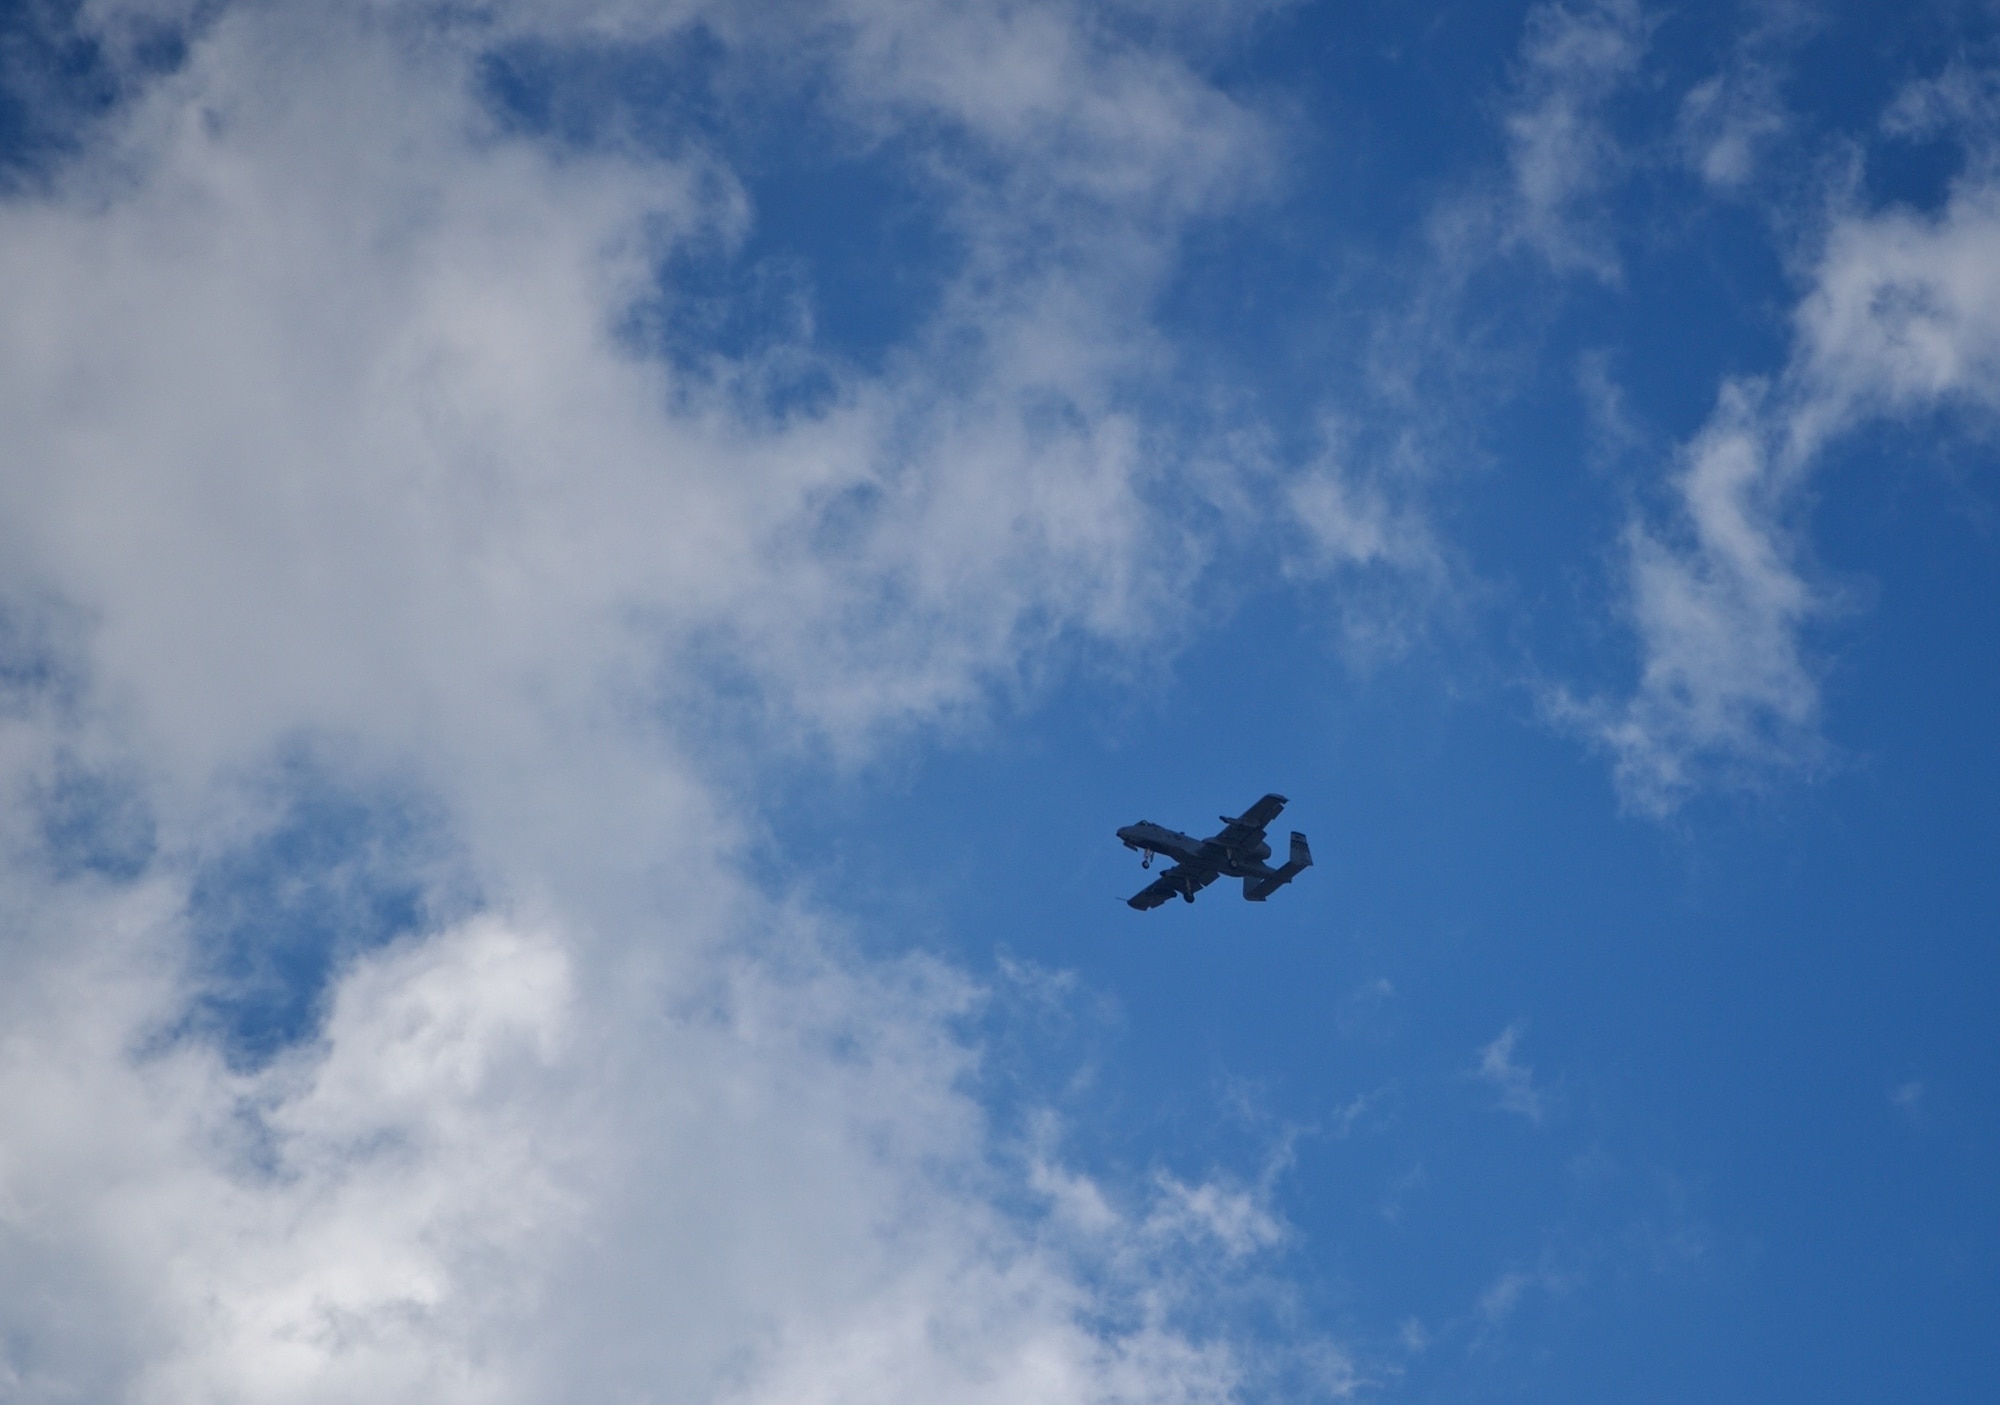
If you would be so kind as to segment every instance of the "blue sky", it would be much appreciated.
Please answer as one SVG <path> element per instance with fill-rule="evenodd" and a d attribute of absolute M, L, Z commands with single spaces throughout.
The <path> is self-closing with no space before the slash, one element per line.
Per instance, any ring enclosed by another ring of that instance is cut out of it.
<path fill-rule="evenodd" d="M 48 3 L 5 9 L 0 61 L 0 1292 L 0 1396 L 37 1400 L 1387 1401 L 1984 1400 L 2000 1385 L 2000 1044 L 1995 1037 L 2000 671 L 2000 12 L 1989 5 L 1076 3 L 1072 2 Z M 1141 818 L 1193 830 L 1277 789 L 1319 862 L 1271 902 L 1124 907 L 1146 876 L 1112 831 Z"/>

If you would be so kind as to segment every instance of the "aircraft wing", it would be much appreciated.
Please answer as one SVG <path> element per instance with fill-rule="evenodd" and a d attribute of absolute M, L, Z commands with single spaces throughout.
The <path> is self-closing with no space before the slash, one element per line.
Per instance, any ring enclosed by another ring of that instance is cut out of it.
<path fill-rule="evenodd" d="M 1260 840 L 1266 828 L 1282 811 L 1287 802 L 1286 797 L 1274 793 L 1263 796 L 1238 817 L 1221 816 L 1226 827 L 1214 840 L 1231 850 L 1245 847 Z"/>
<path fill-rule="evenodd" d="M 1181 896 L 1192 902 L 1194 894 L 1216 880 L 1219 871 L 1209 868 L 1192 868 L 1186 865 L 1177 865 L 1164 872 L 1143 890 L 1128 900 L 1128 905 L 1138 910 L 1149 910 L 1163 904 L 1173 897 Z"/>

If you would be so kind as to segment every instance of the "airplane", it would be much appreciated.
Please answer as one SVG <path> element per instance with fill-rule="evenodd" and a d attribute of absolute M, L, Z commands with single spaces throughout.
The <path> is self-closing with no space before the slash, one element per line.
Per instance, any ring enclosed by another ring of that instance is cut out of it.
<path fill-rule="evenodd" d="M 1220 816 L 1226 828 L 1205 841 L 1144 821 L 1115 831 L 1128 849 L 1146 851 L 1144 866 L 1149 868 L 1155 855 L 1167 855 L 1175 864 L 1127 902 L 1132 908 L 1143 911 L 1157 907 L 1176 894 L 1191 904 L 1197 892 L 1221 876 L 1242 877 L 1245 900 L 1261 902 L 1313 863 L 1304 833 L 1291 832 L 1289 861 L 1275 870 L 1264 863 L 1273 853 L 1265 838 L 1265 829 L 1287 803 L 1286 797 L 1268 793 L 1238 817 Z"/>

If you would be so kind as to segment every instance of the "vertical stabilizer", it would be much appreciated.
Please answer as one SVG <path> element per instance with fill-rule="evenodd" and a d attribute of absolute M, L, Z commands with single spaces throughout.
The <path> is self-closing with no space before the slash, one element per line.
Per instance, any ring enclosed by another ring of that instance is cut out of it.
<path fill-rule="evenodd" d="M 1293 830 L 1290 837 L 1290 854 L 1288 863 L 1281 870 L 1289 877 L 1312 865 L 1313 861 L 1305 834 Z"/>

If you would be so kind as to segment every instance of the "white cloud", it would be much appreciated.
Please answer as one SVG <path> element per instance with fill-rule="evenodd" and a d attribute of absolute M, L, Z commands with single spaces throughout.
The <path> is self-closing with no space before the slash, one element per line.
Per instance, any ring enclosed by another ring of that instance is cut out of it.
<path fill-rule="evenodd" d="M 1230 1257 L 1239 1257 L 1278 1244 L 1283 1238 L 1282 1229 L 1263 1203 L 1265 1197 L 1244 1189 L 1227 1187 L 1214 1181 L 1191 1185 L 1164 1173 L 1159 1179 L 1159 1199 L 1145 1222 L 1149 1236 L 1171 1242 L 1193 1238 L 1212 1240 Z"/>
<path fill-rule="evenodd" d="M 1518 1025 L 1510 1025 L 1490 1043 L 1481 1049 L 1476 1075 L 1495 1089 L 1502 1109 L 1522 1116 L 1535 1123 L 1541 1123 L 1549 1109 L 1549 1095 L 1535 1085 L 1532 1066 L 1515 1061 L 1515 1049 L 1520 1033 Z"/>
<path fill-rule="evenodd" d="M 435 40 L 415 58 L 392 25 L 352 40 L 347 9 L 230 10 L 213 24 L 185 72 L 158 85 L 128 125 L 113 209 L 76 174 L 66 201 L 10 213 L 4 254 L 23 299 L 8 324 L 9 414 L 42 441 L 18 447 L 45 471 L 16 479 L 12 517 L 34 526 L 25 561 L 101 611 L 100 659 L 152 671 L 153 711 L 187 727 L 253 710 L 278 727 L 384 709 L 377 668 L 396 669 L 421 690 L 466 679 L 437 659 L 439 621 L 411 619 L 405 600 L 479 616 L 487 640 L 504 619 L 519 656 L 555 694 L 599 686 L 605 662 L 696 635 L 737 655 L 782 704 L 839 733 L 962 705 L 1045 631 L 1078 628 L 1116 639 L 1144 629 L 1145 605 L 1184 573 L 1181 534 L 1162 535 L 1138 490 L 1169 473 L 1120 385 L 1154 354 L 1131 301 L 1161 262 L 1160 221 L 1256 158 L 1255 125 L 1189 96 L 1184 69 L 1070 39 L 1076 112 L 1033 117 L 1059 96 L 1040 87 L 1014 95 L 1025 116 L 947 85 L 934 95 L 1001 146 L 1001 185 L 960 191 L 954 207 L 975 238 L 969 266 L 937 320 L 882 379 L 825 368 L 835 387 L 830 409 L 779 423 L 739 423 L 724 392 L 671 382 L 658 364 L 618 352 L 606 325 L 646 284 L 661 246 L 743 218 L 740 199 L 708 164 L 545 152 L 497 137 L 466 98 L 465 53 Z M 933 26 L 897 8 L 892 37 L 861 28 L 870 103 L 901 90 L 878 71 L 903 53 L 902 88 L 987 36 L 951 9 Z M 1148 75 L 1169 96 L 1137 118 L 1161 129 L 1109 191 L 1099 162 L 1052 162 L 1098 142 L 1128 146 L 1106 104 L 1127 87 L 1136 106 Z M 249 632 L 294 656 L 256 671 L 214 656 Z M 1096 215 L 1051 231 L 1050 216 L 1082 188 Z M 219 388 L 237 390 L 228 425 L 211 422 Z M 1062 11 L 1023 7 L 1017 20 L 1056 25 Z M 105 270 L 144 265 L 152 277 L 104 279 Z M 147 655 L 193 652 L 178 669 Z"/>
<path fill-rule="evenodd" d="M 1691 89 L 1682 102 L 1679 120 L 1679 135 L 1687 160 L 1708 185 L 1727 190 L 1741 190 L 1757 175 L 1765 149 L 1786 131 L 1789 118 L 1778 96 L 1776 74 L 1761 65 L 1744 65 L 1709 79 Z"/>
<path fill-rule="evenodd" d="M 1410 568 L 1429 563 L 1434 553 L 1422 525 L 1408 514 L 1395 511 L 1379 488 L 1358 482 L 1328 457 L 1293 477 L 1288 492 L 1290 511 L 1305 533 L 1310 548 L 1298 569 L 1316 571 L 1394 563 Z"/>
<path fill-rule="evenodd" d="M 229 1074 L 208 1046 L 181 1042 L 134 1057 L 148 1023 L 173 1018 L 170 905 L 151 891 L 79 918 L 104 924 L 92 949 L 56 944 L 14 963 L 0 1081 L 7 1095 L 3 1220 L 12 1269 L 0 1282 L 16 1399 L 527 1400 L 634 1394 L 673 1399 L 1223 1400 L 1240 1373 L 1229 1351 L 1174 1326 L 1201 1262 L 1269 1242 L 1268 1218 L 1239 1193 L 1170 1182 L 1152 1212 L 1089 1226 L 1073 1252 L 1060 1232 L 1003 1216 L 979 1192 L 995 1173 L 980 1111 L 958 1087 L 970 1055 L 950 1029 L 970 992 L 952 974 L 923 963 L 853 972 L 799 947 L 786 974 L 769 962 L 739 961 L 700 1007 L 674 1006 L 675 990 L 620 983 L 553 925 L 488 917 L 363 960 L 340 985 L 321 1039 L 255 1074 Z"/>
<path fill-rule="evenodd" d="M 1961 132 L 1974 157 L 1939 211 L 1847 210 L 1833 218 L 1794 318 L 1790 360 L 1775 382 L 1726 382 L 1709 423 L 1684 451 L 1672 484 L 1676 512 L 1662 527 L 1636 524 L 1628 531 L 1628 582 L 1642 654 L 1640 683 L 1629 700 L 1582 705 L 1560 697 L 1553 708 L 1613 751 L 1627 801 L 1654 812 L 1666 811 L 1706 780 L 1809 762 L 1820 754 L 1817 679 L 1801 633 L 1833 603 L 1801 566 L 1798 491 L 1830 441 L 1868 419 L 1962 411 L 1989 417 L 2000 405 L 2000 196 L 2000 177 L 1983 153 L 2000 148 L 2000 129 L 1984 118 Z M 1931 112 L 1941 100 L 1899 105 Z"/>
<path fill-rule="evenodd" d="M 1494 96 L 1505 169 L 1481 172 L 1436 202 L 1426 217 L 1420 257 L 1410 267 L 1407 297 L 1377 321 L 1369 348 L 1368 371 L 1375 393 L 1401 403 L 1406 412 L 1385 457 L 1403 477 L 1428 478 L 1430 465 L 1480 452 L 1468 437 L 1416 409 L 1437 394 L 1464 396 L 1468 371 L 1475 381 L 1510 375 L 1504 332 L 1475 286 L 1487 275 L 1511 285 L 1526 266 L 1616 285 L 1623 272 L 1609 205 L 1631 163 L 1614 130 L 1612 105 L 1639 74 L 1654 23 L 1634 0 L 1594 0 L 1584 4 L 1542 3 L 1528 10 L 1505 92 Z M 1345 540 L 1369 546 L 1344 516 Z"/>
<path fill-rule="evenodd" d="M 1547 1254 L 1532 1272 L 1513 1268 L 1503 1272 L 1480 1293 L 1474 1307 L 1475 1343 L 1489 1342 L 1499 1334 L 1532 1293 L 1539 1291 L 1553 1297 L 1564 1296 L 1581 1282 L 1581 1275 L 1573 1271 L 1565 1272 L 1555 1267 Z"/>
<path fill-rule="evenodd" d="M 1403 654 L 1424 630 L 1451 577 L 1446 553 L 1434 539 L 1420 501 L 1425 474 L 1408 445 L 1400 445 L 1382 462 L 1368 464 L 1343 425 L 1329 420 L 1321 425 L 1319 450 L 1296 468 L 1265 462 L 1247 473 L 1240 458 L 1228 469 L 1251 502 L 1239 509 L 1242 525 L 1259 538 L 1269 539 L 1272 519 L 1290 524 L 1292 544 L 1281 563 L 1286 575 L 1296 580 L 1333 582 L 1328 604 L 1340 631 L 1344 661 L 1358 670 Z M 1275 489 L 1273 503 L 1256 503 L 1251 485 L 1257 477 Z"/>
<path fill-rule="evenodd" d="M 1339 1139 L 1352 1135 L 1355 1129 L 1377 1112 L 1393 1090 L 1387 1086 L 1359 1094 L 1334 1111 L 1330 1120 L 1330 1136 Z"/>
<path fill-rule="evenodd" d="M 1811 290 L 1797 312 L 1796 376 L 1800 402 L 1787 425 L 1790 453 L 1803 458 L 1861 415 L 1915 413 L 1954 404 L 1991 411 L 2000 407 L 2000 263 L 1992 253 L 2000 230 L 2000 179 L 1973 179 L 1956 185 L 1943 211 L 1930 217 L 1899 209 L 1841 219 L 1832 229 Z"/>
<path fill-rule="evenodd" d="M 1889 1100 L 1913 1125 L 1922 1126 L 1926 1120 L 1926 1086 L 1921 1080 L 1909 1080 L 1898 1085 L 1890 1091 Z"/>
<path fill-rule="evenodd" d="M 1510 1271 L 1503 1274 L 1482 1292 L 1477 1302 L 1477 1314 L 1490 1327 L 1497 1326 L 1512 1314 L 1522 1296 L 1536 1282 L 1532 1277 L 1517 1271 Z"/>
<path fill-rule="evenodd" d="M 1798 630 L 1823 604 L 1798 576 L 1779 523 L 1787 480 L 1773 473 L 1761 386 L 1731 383 L 1710 426 L 1687 448 L 1673 485 L 1683 513 L 1684 539 L 1667 539 L 1635 523 L 1626 541 L 1632 613 L 1645 650 L 1638 692 L 1621 706 L 1583 706 L 1563 697 L 1554 704 L 1558 716 L 1591 729 L 1615 756 L 1620 789 L 1630 803 L 1656 813 L 1671 809 L 1700 778 L 1696 767 L 1715 758 L 1806 757 L 1814 745 L 1818 693 L 1801 653 Z"/>
<path fill-rule="evenodd" d="M 1652 26 L 1635 0 L 1600 0 L 1582 7 L 1544 3 L 1530 12 L 1521 49 L 1517 97 L 1504 118 L 1512 189 L 1503 225 L 1505 243 L 1534 251 L 1559 272 L 1582 272 L 1608 282 L 1619 277 L 1619 260 L 1601 215 L 1590 201 L 1608 188 L 1623 159 L 1604 117 L 1604 107 L 1640 65 Z"/>
<path fill-rule="evenodd" d="M 1915 140 L 1943 138 L 1965 142 L 1976 169 L 1991 175 L 1993 159 L 2000 154 L 1995 134 L 2000 134 L 2000 73 L 1975 67 L 1962 60 L 1953 60 L 1936 78 L 1907 84 L 1883 114 L 1882 130 L 1899 137 Z"/>
<path fill-rule="evenodd" d="M 935 317 L 874 376 L 790 344 L 831 386 L 823 402 L 779 412 L 749 393 L 772 358 L 722 361 L 723 383 L 682 379 L 616 331 L 676 241 L 732 237 L 755 212 L 715 155 L 563 149 L 499 129 L 470 94 L 481 42 L 659 34 L 701 15 L 745 54 L 764 39 L 729 9 L 243 5 L 96 7 L 107 26 L 200 20 L 182 68 L 144 81 L 43 195 L 0 205 L 0 597 L 16 617 L 43 599 L 68 693 L 37 686 L 0 726 L 9 793 L 28 794 L 60 753 L 124 767 L 156 820 L 160 854 L 139 884 L 51 878 L 22 819 L 8 817 L 8 969 L 0 1050 L 0 1381 L 20 1400 L 1222 1400 L 1249 1369 L 1221 1333 L 1195 1325 L 1204 1287 L 1277 1233 L 1257 1191 L 1168 1180 L 1136 1202 L 1063 1171 L 1069 1201 L 1109 1217 L 1015 1210 L 1031 1180 L 967 1090 L 978 1059 L 961 1026 L 978 992 L 933 963 L 866 960 L 737 876 L 729 854 L 755 819 L 707 739 L 740 707 L 779 745 L 791 727 L 844 744 L 970 705 L 1054 637 L 1131 641 L 1189 573 L 1187 535 L 1146 506 L 1174 470 L 1130 385 L 1161 357 L 1142 314 L 1179 220 L 1256 185 L 1260 127 L 1166 53 L 1121 47 L 1064 5 L 804 7 L 794 19 L 842 81 L 824 117 L 922 144 L 943 123 L 983 145 L 962 167 L 944 142 L 924 155 L 969 250 Z M 298 746 L 344 778 L 390 775 L 434 804 L 479 911 L 364 958 L 336 978 L 320 1037 L 262 1069 L 232 1068 L 207 1041 L 174 1033 L 196 994 L 188 876 L 266 825 L 272 761 Z"/>
<path fill-rule="evenodd" d="M 1613 210 L 1633 163 L 1616 130 L 1616 102 L 1639 78 L 1654 22 L 1634 0 L 1598 0 L 1580 4 L 1543 3 L 1528 10 L 1506 89 L 1492 100 L 1503 151 L 1502 169 L 1481 171 L 1445 194 L 1429 209 L 1417 255 L 1406 266 L 1405 295 L 1377 316 L 1365 359 L 1372 394 L 1400 411 L 1375 454 L 1388 470 L 1369 482 L 1349 474 L 1337 483 L 1346 495 L 1329 503 L 1307 496 L 1302 519 L 1322 541 L 1369 560 L 1419 559 L 1433 581 L 1446 557 L 1425 529 L 1425 518 L 1402 511 L 1396 495 L 1371 501 L 1372 493 L 1437 482 L 1441 470 L 1489 455 L 1466 414 L 1440 417 L 1430 411 L 1440 399 L 1463 405 L 1469 396 L 1490 403 L 1516 389 L 1525 363 L 1519 332 L 1547 320 L 1518 297 L 1524 272 L 1617 285 L 1623 275 Z"/>
<path fill-rule="evenodd" d="M 1735 193 L 1753 189 L 1759 177 L 1767 174 L 1771 149 L 1783 140 L 1794 124 L 1780 92 L 1786 79 L 1786 53 L 1802 36 L 1824 23 L 1824 17 L 1792 0 L 1774 0 L 1754 6 L 1752 26 L 1737 39 L 1718 71 L 1689 90 L 1680 103 L 1675 135 L 1683 159 L 1712 190 Z"/>

